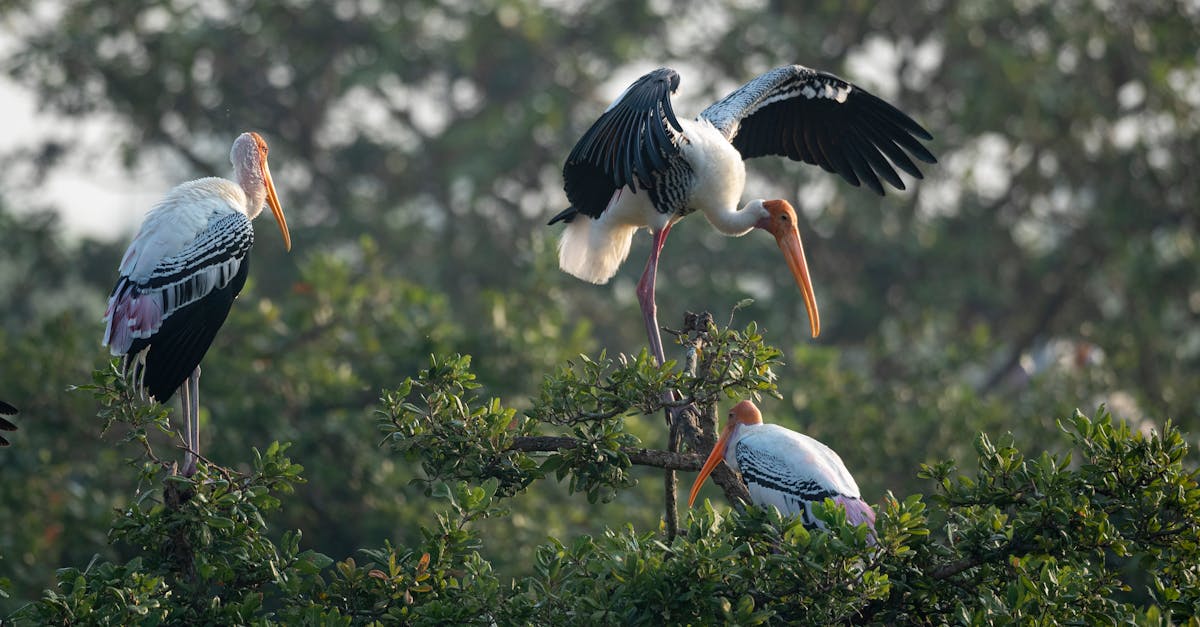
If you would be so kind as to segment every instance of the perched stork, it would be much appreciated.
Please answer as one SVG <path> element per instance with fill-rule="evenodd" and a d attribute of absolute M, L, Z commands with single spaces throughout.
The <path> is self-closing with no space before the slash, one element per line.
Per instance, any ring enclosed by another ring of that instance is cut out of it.
<path fill-rule="evenodd" d="M 119 269 L 120 276 L 109 298 L 103 342 L 114 356 L 123 356 L 122 366 L 140 392 L 165 403 L 178 388 L 181 394 L 187 442 L 183 472 L 187 476 L 195 473 L 199 441 L 198 428 L 200 363 L 246 280 L 249 264 L 248 254 L 254 239 L 252 220 L 260 214 L 265 204 L 269 205 L 281 229 L 286 250 L 291 248 L 290 236 L 267 163 L 268 146 L 261 136 L 250 131 L 237 137 L 230 152 L 236 183 L 214 176 L 186 182 L 172 189 L 148 214 L 124 256 Z"/>
<path fill-rule="evenodd" d="M 892 165 L 919 179 L 923 176 L 906 152 L 929 164 L 937 160 L 919 141 L 933 139 L 927 131 L 901 111 L 863 89 L 833 75 L 798 65 L 776 68 L 756 78 L 704 110 L 696 120 L 677 120 L 670 99 L 681 80 L 675 71 L 664 67 L 646 74 L 629 86 L 585 133 L 568 156 L 563 173 L 565 191 L 571 206 L 549 221 L 567 223 L 558 247 L 560 268 L 581 279 L 599 284 L 609 281 L 628 254 L 633 233 L 645 226 L 653 236 L 652 250 L 637 290 L 653 352 L 661 364 L 664 359 L 654 300 L 656 270 L 660 253 L 671 226 L 688 214 L 699 209 L 720 232 L 737 237 L 757 228 L 773 233 L 804 296 L 813 337 L 819 334 L 819 318 L 793 208 L 784 200 L 751 200 L 738 210 L 745 181 L 744 159 L 767 155 L 780 155 L 818 165 L 856 186 L 863 182 L 881 196 L 885 191 L 880 179 L 901 190 L 906 187 Z"/>
<path fill-rule="evenodd" d="M 0 431 L 15 431 L 17 426 L 3 416 L 15 416 L 18 412 L 17 408 L 6 402 L 0 400 Z M 0 447 L 10 446 L 10 442 L 4 437 L 0 435 Z"/>
<path fill-rule="evenodd" d="M 754 503 L 762 507 L 773 506 L 785 515 L 801 515 L 805 526 L 825 528 L 825 524 L 813 515 L 812 504 L 829 498 L 844 506 L 849 524 L 866 523 L 873 531 L 875 515 L 871 507 L 862 500 L 858 486 L 835 451 L 815 439 L 777 425 L 763 424 L 761 413 L 753 403 L 747 400 L 733 406 L 721 435 L 703 466 L 690 492 L 689 507 L 693 504 L 701 486 L 718 463 L 723 460 L 734 470 L 740 473 Z"/>

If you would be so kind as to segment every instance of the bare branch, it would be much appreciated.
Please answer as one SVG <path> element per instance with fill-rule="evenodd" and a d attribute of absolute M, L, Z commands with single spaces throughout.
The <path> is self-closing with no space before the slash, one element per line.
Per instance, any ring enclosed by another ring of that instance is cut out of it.
<path fill-rule="evenodd" d="M 707 451 L 711 451 L 716 442 L 717 406 L 713 404 L 706 407 L 707 413 L 705 423 L 706 428 L 700 427 L 701 413 L 695 408 L 690 408 L 679 413 L 682 420 L 681 431 L 687 441 L 689 449 L 700 452 L 694 454 L 700 462 L 696 467 L 696 471 L 701 467 Z M 713 481 L 721 487 L 728 501 L 740 510 L 750 501 L 748 490 L 737 475 L 726 464 L 722 463 L 717 465 L 711 474 Z"/>
<path fill-rule="evenodd" d="M 633 464 L 673 470 L 699 471 L 705 458 L 697 454 L 684 454 L 654 449 L 626 447 L 621 449 L 630 459 Z M 579 446 L 580 440 L 565 436 L 521 436 L 515 438 L 508 450 L 524 452 L 554 452 Z"/>

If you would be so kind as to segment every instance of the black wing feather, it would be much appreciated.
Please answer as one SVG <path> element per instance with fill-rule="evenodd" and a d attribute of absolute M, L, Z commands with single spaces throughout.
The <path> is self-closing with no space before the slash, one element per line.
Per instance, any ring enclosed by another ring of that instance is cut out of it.
<path fill-rule="evenodd" d="M 797 65 L 777 68 L 756 78 L 708 108 L 701 115 L 720 129 L 746 159 L 768 155 L 778 155 L 820 166 L 827 171 L 836 172 L 853 185 L 864 183 L 882 196 L 884 189 L 880 179 L 899 189 L 905 189 L 895 167 L 917 178 L 922 178 L 920 171 L 904 151 L 929 164 L 936 163 L 936 157 L 920 142 L 932 140 L 932 135 L 905 113 L 869 92 L 834 75 Z"/>
<path fill-rule="evenodd" d="M 936 157 L 914 136 L 904 131 L 886 116 L 876 111 L 864 111 L 864 117 L 869 120 L 873 120 L 877 129 L 920 160 L 926 163 L 932 164 L 937 163 Z"/>
<path fill-rule="evenodd" d="M 878 148 L 871 142 L 856 128 L 851 128 L 848 133 L 850 141 L 871 166 L 874 172 L 884 179 L 896 189 L 905 190 L 905 185 L 896 171 L 892 168 Z"/>
<path fill-rule="evenodd" d="M 854 168 L 852 162 L 848 159 L 847 151 L 839 145 L 843 143 L 844 138 L 834 133 L 828 127 L 817 130 L 817 135 L 820 139 L 823 159 L 822 165 L 827 162 L 830 166 L 827 170 L 839 174 L 856 186 L 860 177 L 855 174 L 858 170 Z"/>
<path fill-rule="evenodd" d="M 139 353 L 148 347 L 144 366 L 139 368 L 142 385 L 151 396 L 161 403 L 166 403 L 200 363 L 230 311 L 233 301 L 243 288 L 248 274 L 249 260 L 248 256 L 241 261 L 238 272 L 230 282 L 221 288 L 215 289 L 203 298 L 181 308 L 164 321 L 159 331 L 149 338 L 135 339 L 126 355 L 125 366 L 127 371 Z"/>
<path fill-rule="evenodd" d="M 859 179 L 879 195 L 884 195 L 884 190 L 881 183 L 868 162 L 853 144 L 848 143 L 838 148 L 847 158 Z"/>
<path fill-rule="evenodd" d="M 915 178 L 922 179 L 923 175 L 919 169 L 896 143 L 878 131 L 875 125 L 868 120 L 857 129 L 863 134 L 865 139 L 883 152 L 894 165 Z"/>
<path fill-rule="evenodd" d="M 6 402 L 0 400 L 0 415 L 9 416 L 16 415 L 18 412 L 17 408 Z M 4 418 L 0 418 L 0 431 L 15 431 L 17 428 L 15 424 Z M 10 442 L 5 438 L 0 435 L 0 447 L 10 446 Z"/>
<path fill-rule="evenodd" d="M 670 96 L 679 86 L 679 74 L 668 68 L 660 68 L 639 78 L 619 98 L 583 135 L 568 156 L 563 172 L 565 192 L 572 207 L 554 217 L 550 223 L 569 221 L 580 213 L 595 218 L 601 215 L 616 190 L 626 186 L 636 194 L 639 184 L 650 184 L 656 174 L 666 171 L 671 159 L 680 154 L 675 138 L 682 128 L 671 107 Z"/>

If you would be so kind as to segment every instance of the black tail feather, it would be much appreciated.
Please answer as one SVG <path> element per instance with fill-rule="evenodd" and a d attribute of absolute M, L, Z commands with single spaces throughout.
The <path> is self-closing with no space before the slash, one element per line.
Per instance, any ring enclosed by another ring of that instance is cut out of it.
<path fill-rule="evenodd" d="M 560 221 L 566 223 L 572 222 L 579 212 L 575 207 L 570 207 L 555 215 L 548 223 L 548 225 L 552 225 Z"/>

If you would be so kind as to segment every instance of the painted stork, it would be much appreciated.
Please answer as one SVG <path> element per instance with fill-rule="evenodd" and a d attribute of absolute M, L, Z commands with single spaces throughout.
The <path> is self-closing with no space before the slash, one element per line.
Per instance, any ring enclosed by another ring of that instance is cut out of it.
<path fill-rule="evenodd" d="M 150 210 L 118 267 L 120 275 L 108 301 L 103 342 L 114 356 L 123 356 L 122 367 L 126 374 L 132 373 L 138 392 L 164 404 L 176 390 L 180 390 L 187 439 L 183 470 L 185 477 L 194 474 L 199 445 L 198 423 L 200 363 L 245 282 L 249 267 L 248 255 L 254 240 L 252 220 L 260 214 L 265 204 L 269 205 L 281 230 L 286 250 L 291 250 L 290 236 L 267 162 L 268 146 L 260 135 L 248 131 L 234 141 L 230 155 L 237 183 L 216 176 L 190 181 L 175 187 Z"/>
<path fill-rule="evenodd" d="M 17 408 L 6 402 L 0 400 L 0 431 L 15 431 L 17 426 L 3 416 L 15 416 L 18 412 Z M 10 446 L 10 442 L 4 437 L 0 435 L 0 447 Z"/>
<path fill-rule="evenodd" d="M 652 250 L 637 290 L 652 350 L 661 365 L 664 359 L 654 300 L 656 270 L 661 250 L 671 226 L 688 214 L 699 209 L 720 232 L 737 237 L 758 227 L 774 235 L 804 296 L 813 337 L 819 335 L 819 317 L 793 209 L 785 200 L 751 200 L 738 210 L 745 181 L 745 158 L 780 154 L 839 174 L 852 185 L 865 184 L 881 196 L 885 192 L 881 180 L 900 190 L 906 187 L 892 164 L 917 179 L 923 176 L 906 152 L 929 164 L 937 160 L 918 140 L 932 140 L 928 131 L 889 103 L 834 75 L 793 64 L 764 73 L 704 110 L 696 120 L 677 120 L 670 98 L 679 85 L 679 74 L 665 67 L 644 75 L 622 92 L 583 136 L 569 154 L 563 172 L 565 191 L 571 206 L 549 221 L 567 223 L 559 244 L 559 268 L 581 279 L 599 284 L 607 282 L 627 256 L 633 234 L 644 226 L 653 234 Z"/>
<path fill-rule="evenodd" d="M 813 515 L 812 504 L 830 498 L 844 507 L 849 524 L 865 523 L 874 530 L 875 512 L 862 498 L 858 486 L 835 451 L 815 439 L 777 425 L 763 423 L 760 410 L 749 400 L 738 403 L 731 409 L 725 427 L 700 472 L 691 490 L 688 503 L 691 508 L 704 481 L 722 459 L 742 476 L 754 504 L 764 507 L 773 506 L 785 515 L 800 515 L 806 527 L 825 528 L 825 524 Z"/>

